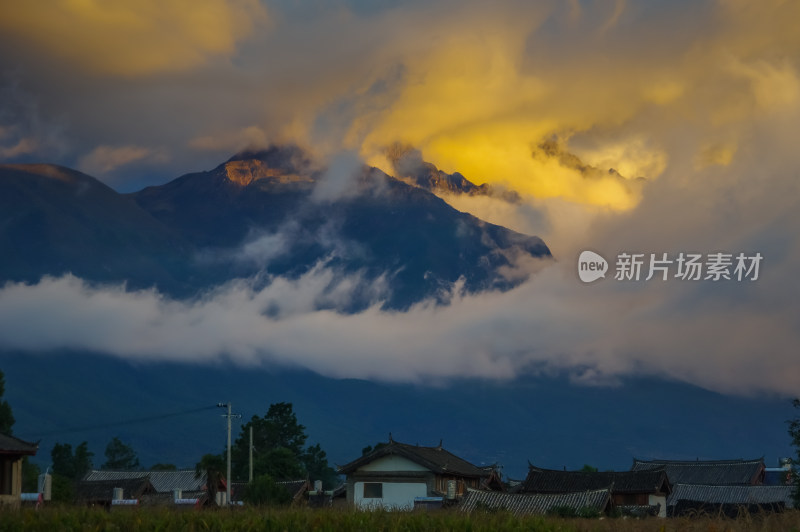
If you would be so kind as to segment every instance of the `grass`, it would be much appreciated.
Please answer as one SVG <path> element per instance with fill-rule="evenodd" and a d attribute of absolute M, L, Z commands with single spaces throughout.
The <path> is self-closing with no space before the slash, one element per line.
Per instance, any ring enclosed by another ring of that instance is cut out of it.
<path fill-rule="evenodd" d="M 190 531 L 360 531 L 404 532 L 443 531 L 493 532 L 498 531 L 586 532 L 595 531 L 650 532 L 687 531 L 720 532 L 757 531 L 800 531 L 800 510 L 762 516 L 745 515 L 735 519 L 704 516 L 693 518 L 659 519 L 569 519 L 535 516 L 519 518 L 506 513 L 477 513 L 468 516 L 457 511 L 446 511 L 426 513 L 361 512 L 342 510 L 282 509 L 250 508 L 203 510 L 178 510 L 163 508 L 120 508 L 110 512 L 100 509 L 72 507 L 48 507 L 38 511 L 31 508 L 0 511 L 0 530 L 63 531 L 169 531 L 173 530 Z"/>

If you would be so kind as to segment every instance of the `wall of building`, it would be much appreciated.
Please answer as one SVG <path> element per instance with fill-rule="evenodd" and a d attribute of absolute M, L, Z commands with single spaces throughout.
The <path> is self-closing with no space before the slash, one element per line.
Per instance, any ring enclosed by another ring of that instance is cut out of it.
<path fill-rule="evenodd" d="M 667 515 L 666 510 L 667 512 L 667 504 L 665 495 L 654 495 L 650 494 L 648 504 L 654 506 L 660 504 L 660 510 L 658 516 L 661 517 L 666 517 Z"/>
<path fill-rule="evenodd" d="M 3 488 L 3 492 L 0 496 L 0 505 L 5 506 L 19 506 L 21 500 L 22 478 L 22 458 L 18 456 L 12 457 L 4 457 L 0 462 L 0 468 L 4 477 L 2 482 Z"/>
<path fill-rule="evenodd" d="M 354 483 L 354 502 L 357 508 L 364 509 L 376 509 L 380 508 L 391 509 L 399 509 L 408 510 L 413 509 L 415 497 L 424 497 L 428 496 L 428 485 L 424 482 L 379 482 L 382 486 L 382 498 L 364 498 L 364 486 L 365 482 L 358 481 Z"/>

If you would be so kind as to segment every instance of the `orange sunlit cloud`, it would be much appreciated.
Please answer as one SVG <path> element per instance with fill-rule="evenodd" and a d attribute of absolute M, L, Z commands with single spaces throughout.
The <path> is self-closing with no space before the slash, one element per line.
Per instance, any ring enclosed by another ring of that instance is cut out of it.
<path fill-rule="evenodd" d="M 129 77 L 190 68 L 201 65 L 213 56 L 229 56 L 234 52 L 238 41 L 248 36 L 256 26 L 266 24 L 266 12 L 257 0 L 228 1 L 224 0 L 205 0 L 201 2 L 186 0 L 138 0 L 134 2 L 83 0 L 56 0 L 45 5 L 35 2 L 6 2 L 0 9 L 0 30 L 19 34 L 26 42 L 68 62 L 95 73 Z"/>
<path fill-rule="evenodd" d="M 459 171 L 474 182 L 501 184 L 536 198 L 557 198 L 626 211 L 638 203 L 641 190 L 635 178 L 658 179 L 676 157 L 685 157 L 687 146 L 680 144 L 680 128 L 691 128 L 696 167 L 730 164 L 749 124 L 761 114 L 794 104 L 800 93 L 795 60 L 800 44 L 791 25 L 780 23 L 766 32 L 763 13 L 755 17 L 762 22 L 750 27 L 745 23 L 753 13 L 737 1 L 712 4 L 706 26 L 688 28 L 679 40 L 658 29 L 662 21 L 655 18 L 639 21 L 630 28 L 623 21 L 636 6 L 620 2 L 602 9 L 603 21 L 592 21 L 577 6 L 560 16 L 556 8 L 528 10 L 519 5 L 513 21 L 477 8 L 451 20 L 438 20 L 429 47 L 398 48 L 405 75 L 378 104 L 362 103 L 343 138 L 346 148 L 357 148 L 368 162 L 389 170 L 382 151 L 396 140 L 416 146 L 427 159 L 448 172 Z M 538 144 L 554 137 L 562 139 L 566 149 L 599 171 L 590 177 L 554 159 L 531 156 Z M 796 19 L 798 7 L 777 2 L 765 6 L 767 18 Z M 561 24 L 560 48 L 549 48 L 543 24 Z M 676 26 L 690 23 L 672 12 Z M 372 97 L 365 90 L 361 100 Z"/>

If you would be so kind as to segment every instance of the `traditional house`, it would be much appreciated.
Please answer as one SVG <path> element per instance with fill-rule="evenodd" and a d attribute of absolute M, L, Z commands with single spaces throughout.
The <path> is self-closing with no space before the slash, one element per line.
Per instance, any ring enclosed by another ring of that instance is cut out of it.
<path fill-rule="evenodd" d="M 664 468 L 672 485 L 681 484 L 714 485 L 718 486 L 729 485 L 759 485 L 763 483 L 765 468 L 763 458 L 751 460 L 741 460 L 743 459 L 702 461 L 653 460 L 649 461 L 635 459 L 631 471 L 643 471 Z"/>
<path fill-rule="evenodd" d="M 83 480 L 77 483 L 75 495 L 76 502 L 90 506 L 96 506 L 109 507 L 117 503 L 136 505 L 140 504 L 140 499 L 147 494 L 154 494 L 155 490 L 147 476 L 126 478 L 95 480 Z"/>
<path fill-rule="evenodd" d="M 470 463 L 444 449 L 441 444 L 435 447 L 425 447 L 400 443 L 392 440 L 391 435 L 388 443 L 345 465 L 338 468 L 339 473 L 346 475 L 347 502 L 359 508 L 413 509 L 415 497 L 444 497 L 453 500 L 466 494 L 467 488 L 478 489 L 490 473 L 490 468 L 481 468 Z"/>
<path fill-rule="evenodd" d="M 563 494 L 604 489 L 610 489 L 612 502 L 615 506 L 625 508 L 632 513 L 653 513 L 662 517 L 666 516 L 667 499 L 671 492 L 671 486 L 666 472 L 664 468 L 637 471 L 607 472 L 566 471 L 545 469 L 530 465 L 528 475 L 518 493 L 553 494 Z"/>
<path fill-rule="evenodd" d="M 605 489 L 559 494 L 518 494 L 468 489 L 466 496 L 459 502 L 459 510 L 468 513 L 478 510 L 507 510 L 516 516 L 568 512 L 572 515 L 582 515 L 589 516 L 607 513 L 611 506 L 611 490 Z"/>
<path fill-rule="evenodd" d="M 668 515 L 672 516 L 693 515 L 704 512 L 713 515 L 721 514 L 735 518 L 744 510 L 749 514 L 761 512 L 775 512 L 794 507 L 792 498 L 794 486 L 789 485 L 773 486 L 753 485 L 715 486 L 680 484 L 676 484 L 668 503 Z"/>
<path fill-rule="evenodd" d="M 84 485 L 86 489 L 90 489 L 92 483 L 117 483 L 146 478 L 154 489 L 143 492 L 140 501 L 144 505 L 170 505 L 201 506 L 215 503 L 211 497 L 206 474 L 197 475 L 196 470 L 191 470 L 161 471 L 116 471 L 94 470 L 87 473 L 79 485 Z M 214 492 L 226 490 L 224 480 L 220 479 L 219 484 Z"/>
<path fill-rule="evenodd" d="M 38 449 L 38 444 L 27 442 L 9 435 L 0 434 L 0 506 L 19 506 L 21 501 L 22 485 L 22 466 L 23 456 L 34 456 Z"/>
<path fill-rule="evenodd" d="M 285 488 L 289 493 L 292 498 L 291 505 L 302 505 L 306 503 L 309 491 L 311 491 L 313 487 L 312 483 L 306 479 L 298 479 L 300 480 L 281 481 L 277 481 L 276 484 Z"/>

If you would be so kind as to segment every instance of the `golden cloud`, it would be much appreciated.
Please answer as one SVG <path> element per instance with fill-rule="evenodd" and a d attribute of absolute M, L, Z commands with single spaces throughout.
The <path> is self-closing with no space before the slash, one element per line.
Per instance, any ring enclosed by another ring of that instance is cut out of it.
<path fill-rule="evenodd" d="M 185 69 L 201 65 L 214 56 L 230 56 L 235 50 L 237 42 L 252 33 L 255 26 L 266 22 L 266 12 L 257 0 L 205 0 L 199 3 L 188 0 L 139 0 L 135 1 L 55 0 L 44 5 L 36 2 L 4 2 L 0 8 L 0 30 L 18 36 L 25 44 L 40 48 L 52 55 L 96 73 L 128 77 Z"/>
<path fill-rule="evenodd" d="M 513 18 L 471 6 L 451 18 L 428 19 L 432 13 L 422 13 L 412 32 L 387 32 L 387 40 L 414 39 L 414 47 L 390 42 L 382 46 L 394 51 L 404 75 L 378 96 L 365 89 L 347 95 L 359 101 L 346 133 L 338 138 L 347 149 L 358 149 L 369 163 L 390 170 L 383 154 L 386 147 L 397 141 L 418 147 L 425 158 L 448 172 L 458 171 L 476 183 L 501 184 L 536 198 L 555 198 L 624 211 L 639 203 L 641 183 L 635 178 L 656 179 L 678 160 L 694 160 L 695 167 L 728 164 L 748 127 L 760 113 L 777 111 L 800 100 L 800 78 L 797 74 L 800 39 L 788 20 L 798 20 L 798 3 L 767 2 L 753 10 L 747 2 L 721 1 L 692 13 L 665 9 L 661 16 L 648 16 L 636 5 L 623 2 L 572 5 L 570 10 L 559 9 L 559 4 L 514 5 Z M 540 143 L 555 137 L 561 139 L 563 149 L 597 170 L 590 175 L 556 157 L 534 156 Z M 381 83 L 379 65 L 374 65 L 372 78 L 362 82 L 362 88 Z M 372 59 L 388 60 L 386 54 L 374 53 Z"/>

